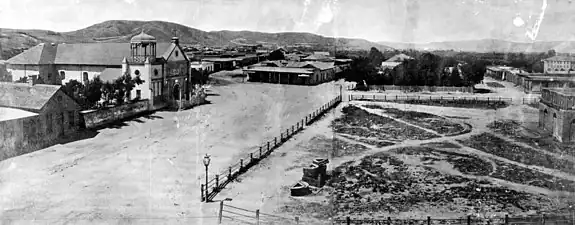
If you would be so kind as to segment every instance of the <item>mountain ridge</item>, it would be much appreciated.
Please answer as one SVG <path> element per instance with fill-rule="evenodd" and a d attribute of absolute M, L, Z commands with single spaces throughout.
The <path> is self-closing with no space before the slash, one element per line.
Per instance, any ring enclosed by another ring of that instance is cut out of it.
<path fill-rule="evenodd" d="M 210 46 L 217 46 L 233 44 L 232 40 L 241 39 L 246 40 L 246 43 L 267 43 L 281 46 L 302 43 L 313 43 L 323 48 L 327 48 L 332 49 L 337 40 L 337 48 L 369 50 L 371 47 L 375 47 L 382 51 L 392 49 L 388 46 L 369 41 L 362 39 L 326 37 L 312 33 L 300 32 L 285 32 L 271 33 L 251 31 L 204 31 L 191 27 L 177 23 L 162 21 L 109 20 L 74 31 L 59 32 L 37 29 L 24 30 L 20 29 L 8 29 L 0 28 L 0 49 L 2 49 L 2 58 L 6 59 L 16 52 L 36 45 L 40 43 L 81 43 L 114 42 L 128 42 L 131 37 L 139 33 L 143 30 L 147 33 L 155 37 L 159 42 L 170 41 L 174 35 L 175 30 L 182 44 L 198 44 Z"/>
<path fill-rule="evenodd" d="M 519 42 L 496 39 L 484 38 L 486 39 L 435 42 L 421 43 L 412 43 L 390 42 L 380 41 L 377 43 L 399 49 L 435 50 L 473 51 L 478 52 L 546 52 L 553 49 L 557 52 L 564 53 L 570 53 L 575 52 L 575 41 L 538 41 L 530 43 L 528 42 Z"/>

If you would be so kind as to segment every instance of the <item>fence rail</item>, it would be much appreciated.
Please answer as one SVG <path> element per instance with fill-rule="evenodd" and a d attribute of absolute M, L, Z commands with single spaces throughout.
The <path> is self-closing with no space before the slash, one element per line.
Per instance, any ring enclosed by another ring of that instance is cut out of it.
<path fill-rule="evenodd" d="M 540 99 L 535 97 L 533 98 L 512 98 L 498 97 L 460 96 L 432 96 L 410 95 L 380 95 L 374 94 L 370 95 L 360 94 L 352 94 L 348 96 L 350 101 L 357 100 L 383 101 L 388 102 L 415 101 L 458 101 L 462 103 L 475 103 L 479 102 L 496 103 L 500 102 L 510 103 L 531 104 L 538 103 Z"/>
<path fill-rule="evenodd" d="M 276 149 L 300 131 L 306 126 L 310 125 L 323 115 L 324 113 L 338 105 L 342 101 L 342 97 L 338 96 L 306 116 L 294 125 L 281 132 L 279 137 L 275 137 L 257 148 L 245 157 L 240 159 L 238 163 L 228 167 L 225 171 L 219 173 L 209 180 L 207 184 L 202 184 L 200 189 L 201 191 L 201 201 L 210 201 L 229 183 L 255 165 L 260 161 L 268 156 Z"/>
<path fill-rule="evenodd" d="M 502 224 L 507 225 L 514 224 L 518 225 L 522 224 L 563 225 L 571 225 L 575 224 L 575 214 L 571 213 L 572 214 L 554 215 L 548 215 L 544 214 L 519 217 L 510 217 L 506 215 L 503 217 L 481 218 L 469 216 L 463 218 L 449 219 L 434 219 L 428 216 L 427 219 L 421 219 L 417 220 L 413 219 L 393 219 L 389 217 L 385 219 L 353 219 L 349 217 L 343 218 L 338 218 L 334 220 L 334 224 L 361 225 L 367 224 L 376 225 L 420 225 L 443 224 L 449 224 L 453 225 L 457 224 L 462 225 L 497 225 Z"/>
<path fill-rule="evenodd" d="M 474 91 L 473 87 L 461 87 L 439 86 L 406 86 L 386 85 L 369 85 L 367 86 L 369 90 L 380 91 L 386 91 L 384 90 L 393 91 L 406 91 L 427 92 L 456 92 L 473 93 Z"/>

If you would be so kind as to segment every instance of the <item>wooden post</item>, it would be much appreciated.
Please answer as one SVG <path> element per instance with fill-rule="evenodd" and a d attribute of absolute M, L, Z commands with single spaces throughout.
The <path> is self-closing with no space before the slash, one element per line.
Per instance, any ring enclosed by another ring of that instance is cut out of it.
<path fill-rule="evenodd" d="M 280 133 L 280 141 L 284 140 L 283 139 L 283 133 Z"/>
<path fill-rule="evenodd" d="M 508 216 L 506 213 L 505 218 L 505 225 L 508 225 Z"/>
<path fill-rule="evenodd" d="M 391 219 L 389 216 L 387 219 L 388 225 L 391 225 Z M 397 96 L 396 95 L 396 97 L 397 97 Z"/>
<path fill-rule="evenodd" d="M 259 217 L 260 211 L 258 210 L 260 209 L 256 210 L 256 225 L 259 225 L 260 224 Z"/>
<path fill-rule="evenodd" d="M 346 223 L 347 225 L 351 225 L 351 219 L 348 215 L 348 217 L 346 217 Z"/>
<path fill-rule="evenodd" d="M 384 101 L 387 101 L 386 96 L 385 94 L 384 97 Z"/>
<path fill-rule="evenodd" d="M 223 205 L 224 205 L 223 201 L 220 201 L 220 204 L 218 218 L 218 224 L 221 224 L 222 223 L 223 209 Z"/>
<path fill-rule="evenodd" d="M 259 149 L 259 157 L 261 160 L 262 154 L 262 146 L 260 146 Z"/>
<path fill-rule="evenodd" d="M 299 225 L 299 217 L 296 216 L 295 218 L 296 224 L 297 225 Z"/>
<path fill-rule="evenodd" d="M 253 153 L 250 153 L 250 164 L 253 160 Z"/>
<path fill-rule="evenodd" d="M 427 225 L 431 225 L 431 217 L 429 216 L 427 216 Z"/>
<path fill-rule="evenodd" d="M 240 171 L 244 170 L 243 169 L 243 159 L 240 159 Z"/>
<path fill-rule="evenodd" d="M 277 137 L 274 137 L 274 148 L 277 144 Z"/>
<path fill-rule="evenodd" d="M 218 190 L 219 188 L 219 175 L 215 175 L 216 184 L 215 189 Z"/>
<path fill-rule="evenodd" d="M 270 143 L 268 140 L 267 145 L 267 149 L 266 153 L 269 152 L 270 148 Z"/>
<path fill-rule="evenodd" d="M 229 167 L 228 181 L 229 180 L 231 183 L 232 173 L 232 167 Z"/>
<path fill-rule="evenodd" d="M 205 195 L 204 190 L 204 184 L 201 184 L 201 201 L 204 201 L 205 197 L 204 199 L 204 193 Z"/>
<path fill-rule="evenodd" d="M 467 220 L 467 225 L 471 225 L 471 217 L 472 216 L 468 215 Z"/>

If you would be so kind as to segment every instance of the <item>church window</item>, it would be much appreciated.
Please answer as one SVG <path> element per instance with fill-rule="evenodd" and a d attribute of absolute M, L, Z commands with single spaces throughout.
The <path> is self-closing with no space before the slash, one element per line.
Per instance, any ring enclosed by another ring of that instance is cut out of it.
<path fill-rule="evenodd" d="M 62 80 L 65 79 L 65 71 L 60 71 L 60 77 Z"/>
<path fill-rule="evenodd" d="M 154 69 L 154 75 L 157 76 L 158 76 L 159 72 L 157 69 Z"/>
<path fill-rule="evenodd" d="M 136 98 L 140 99 L 141 97 L 141 90 L 136 90 Z"/>
<path fill-rule="evenodd" d="M 83 80 L 84 82 L 88 82 L 89 80 L 88 73 L 87 72 L 83 72 Z"/>
<path fill-rule="evenodd" d="M 134 74 L 137 76 L 141 75 L 140 74 L 140 71 L 139 70 L 135 70 Z"/>

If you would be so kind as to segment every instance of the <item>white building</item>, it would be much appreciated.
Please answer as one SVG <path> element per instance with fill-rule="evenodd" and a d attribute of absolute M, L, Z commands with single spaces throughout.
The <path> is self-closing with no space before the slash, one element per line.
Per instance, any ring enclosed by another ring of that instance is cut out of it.
<path fill-rule="evenodd" d="M 565 74 L 572 73 L 572 71 L 575 71 L 575 57 L 571 56 L 554 56 L 543 60 L 544 64 L 544 73 L 557 74 Z"/>

